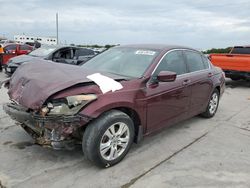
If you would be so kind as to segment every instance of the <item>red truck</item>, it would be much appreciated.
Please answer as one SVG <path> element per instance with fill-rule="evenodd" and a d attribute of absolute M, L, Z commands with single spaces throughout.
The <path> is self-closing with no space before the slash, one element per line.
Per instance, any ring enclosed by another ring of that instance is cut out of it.
<path fill-rule="evenodd" d="M 219 67 L 222 68 L 225 73 L 226 77 L 230 78 L 233 80 L 239 80 L 241 79 L 250 80 L 250 46 L 236 46 L 231 49 L 231 50 L 229 54 L 210 54 L 209 58 L 213 64 L 214 65 Z"/>
<path fill-rule="evenodd" d="M 26 44 L 19 44 L 12 43 L 5 45 L 3 48 L 3 52 L 0 64 L 4 66 L 6 66 L 7 63 L 10 58 L 20 55 L 26 54 L 32 51 L 33 49 L 33 47 Z"/>

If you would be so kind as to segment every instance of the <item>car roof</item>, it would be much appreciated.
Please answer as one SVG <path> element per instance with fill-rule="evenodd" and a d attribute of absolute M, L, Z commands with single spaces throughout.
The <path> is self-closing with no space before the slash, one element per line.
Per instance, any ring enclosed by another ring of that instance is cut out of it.
<path fill-rule="evenodd" d="M 2 44 L 4 47 L 11 45 L 18 45 L 18 43 L 6 43 Z"/>
<path fill-rule="evenodd" d="M 139 48 L 148 49 L 160 51 L 167 51 L 173 49 L 188 49 L 197 51 L 197 50 L 184 46 L 175 45 L 161 44 L 131 44 L 127 45 L 124 45 L 118 46 L 118 48 L 121 47 Z"/>
<path fill-rule="evenodd" d="M 250 45 L 246 45 L 244 46 L 234 46 L 234 48 L 250 48 Z"/>
<path fill-rule="evenodd" d="M 86 49 L 93 50 L 85 47 L 81 47 L 68 45 L 42 45 L 41 48 L 47 48 L 52 47 L 56 49 L 54 50 L 58 50 L 63 48 L 67 48 L 82 49 Z"/>

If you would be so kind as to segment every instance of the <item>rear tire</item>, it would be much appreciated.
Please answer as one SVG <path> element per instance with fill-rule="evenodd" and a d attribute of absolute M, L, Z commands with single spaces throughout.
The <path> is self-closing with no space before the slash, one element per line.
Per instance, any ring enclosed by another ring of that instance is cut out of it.
<path fill-rule="evenodd" d="M 116 110 L 112 110 L 105 113 L 88 125 L 84 133 L 82 141 L 82 147 L 85 157 L 96 165 L 100 167 L 109 167 L 114 165 L 120 162 L 125 156 L 128 152 L 130 148 L 134 138 L 134 126 L 133 122 L 130 117 L 126 114 L 120 111 Z"/>
<path fill-rule="evenodd" d="M 215 89 L 211 95 L 210 99 L 205 112 L 201 114 L 201 116 L 207 118 L 211 118 L 216 114 L 218 107 L 219 103 L 219 99 L 220 95 L 218 89 Z"/>

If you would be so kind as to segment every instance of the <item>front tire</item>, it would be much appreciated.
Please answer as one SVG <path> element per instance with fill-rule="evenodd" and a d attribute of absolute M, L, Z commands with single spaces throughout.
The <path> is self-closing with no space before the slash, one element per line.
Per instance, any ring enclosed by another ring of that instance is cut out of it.
<path fill-rule="evenodd" d="M 109 167 L 114 165 L 121 161 L 125 156 L 128 152 L 130 148 L 134 138 L 134 126 L 133 122 L 130 117 L 126 114 L 120 111 L 116 110 L 112 110 L 105 113 L 88 125 L 84 133 L 82 141 L 82 146 L 84 154 L 87 159 L 91 161 L 98 166 L 103 167 Z"/>
<path fill-rule="evenodd" d="M 215 89 L 212 94 L 209 101 L 208 105 L 205 112 L 200 115 L 204 117 L 206 118 L 210 118 L 212 117 L 216 114 L 218 107 L 219 103 L 219 99 L 220 95 L 218 89 Z"/>

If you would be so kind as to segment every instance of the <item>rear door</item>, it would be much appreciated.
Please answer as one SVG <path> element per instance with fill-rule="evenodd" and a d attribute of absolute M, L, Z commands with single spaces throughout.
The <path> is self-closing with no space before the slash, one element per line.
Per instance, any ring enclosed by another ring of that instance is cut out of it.
<path fill-rule="evenodd" d="M 152 80 L 158 75 L 160 71 L 171 71 L 177 73 L 177 77 L 175 81 L 171 82 L 159 82 L 155 84 L 151 81 L 148 85 L 146 89 L 147 118 L 147 132 L 152 132 L 162 127 L 168 126 L 183 119 L 187 116 L 190 100 L 191 90 L 189 86 L 189 79 L 187 74 L 187 69 L 186 64 L 184 60 L 183 54 L 181 50 L 174 50 L 174 51 L 167 53 L 164 58 L 163 58 L 154 72 L 152 76 Z"/>
<path fill-rule="evenodd" d="M 211 78 L 213 76 L 212 73 L 212 69 L 211 71 L 210 66 L 207 61 L 206 63 L 202 57 L 203 55 L 200 53 L 195 51 L 189 50 L 185 50 L 184 53 L 185 55 L 188 68 L 190 83 L 191 81 L 191 99 L 190 103 L 189 116 L 197 115 L 198 114 L 204 111 L 207 105 L 208 100 L 210 96 L 213 86 Z"/>
<path fill-rule="evenodd" d="M 32 51 L 31 47 L 30 46 L 25 44 L 21 44 L 20 46 L 19 44 L 19 49 L 17 51 L 17 55 L 21 55 L 26 54 Z"/>

